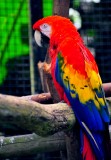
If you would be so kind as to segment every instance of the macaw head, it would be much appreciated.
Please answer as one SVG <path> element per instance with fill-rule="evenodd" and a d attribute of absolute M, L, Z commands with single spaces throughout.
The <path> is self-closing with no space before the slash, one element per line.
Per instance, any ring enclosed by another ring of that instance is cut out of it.
<path fill-rule="evenodd" d="M 39 46 L 43 46 L 45 41 L 45 43 L 49 43 L 51 38 L 52 39 L 55 41 L 61 42 L 59 41 L 63 39 L 70 34 L 70 36 L 74 35 L 75 31 L 77 35 L 77 31 L 76 29 L 70 20 L 67 18 L 59 16 L 50 16 L 39 20 L 33 25 L 33 29 L 35 30 L 35 34 L 34 34 L 36 42 Z"/>

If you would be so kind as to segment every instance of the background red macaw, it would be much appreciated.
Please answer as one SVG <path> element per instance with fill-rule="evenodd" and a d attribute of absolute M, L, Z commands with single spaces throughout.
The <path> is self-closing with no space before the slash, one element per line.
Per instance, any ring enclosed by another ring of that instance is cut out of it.
<path fill-rule="evenodd" d="M 81 131 L 81 148 L 83 159 L 90 160 L 106 160 L 110 159 L 106 153 L 107 147 L 106 141 L 108 143 L 109 139 L 108 124 L 110 120 L 109 117 L 107 106 L 103 92 L 101 79 L 99 75 L 98 68 L 94 59 L 94 58 L 88 49 L 84 44 L 79 34 L 74 26 L 69 19 L 59 16 L 51 16 L 42 19 L 36 22 L 33 27 L 35 31 L 35 39 L 38 45 L 42 46 L 44 39 L 49 45 L 49 52 L 51 59 L 51 73 L 53 78 L 54 84 L 60 96 L 61 100 L 63 100 L 71 106 L 78 121 L 80 125 Z"/>

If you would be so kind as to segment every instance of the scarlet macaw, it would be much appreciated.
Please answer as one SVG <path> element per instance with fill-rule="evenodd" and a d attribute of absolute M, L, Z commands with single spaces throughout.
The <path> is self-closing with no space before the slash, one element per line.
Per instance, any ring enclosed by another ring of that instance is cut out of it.
<path fill-rule="evenodd" d="M 38 21 L 32 26 L 35 31 L 35 39 L 38 45 L 41 47 L 45 39 L 49 45 L 49 52 L 51 59 L 51 72 L 54 84 L 61 99 L 71 106 L 78 121 L 80 125 L 81 129 L 81 141 L 82 153 L 83 159 L 88 160 L 102 160 L 109 159 L 108 155 L 106 152 L 107 145 L 105 143 L 107 137 L 109 141 L 109 136 L 108 125 L 110 120 L 107 107 L 107 104 L 105 100 L 104 93 L 102 87 L 102 83 L 101 79 L 99 75 L 98 68 L 95 61 L 93 56 L 86 46 L 84 45 L 83 41 L 80 36 L 75 27 L 70 21 L 69 19 L 59 16 L 49 16 Z"/>

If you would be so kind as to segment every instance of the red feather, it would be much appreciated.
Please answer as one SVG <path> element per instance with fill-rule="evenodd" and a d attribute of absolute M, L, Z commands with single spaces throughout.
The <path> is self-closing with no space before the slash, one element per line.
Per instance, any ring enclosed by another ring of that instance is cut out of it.
<path fill-rule="evenodd" d="M 84 133 L 83 138 L 83 143 L 84 143 L 83 147 L 83 151 L 82 156 L 83 154 L 83 159 L 88 160 L 96 160 L 95 154 L 93 152 L 90 144 L 88 139 Z"/>

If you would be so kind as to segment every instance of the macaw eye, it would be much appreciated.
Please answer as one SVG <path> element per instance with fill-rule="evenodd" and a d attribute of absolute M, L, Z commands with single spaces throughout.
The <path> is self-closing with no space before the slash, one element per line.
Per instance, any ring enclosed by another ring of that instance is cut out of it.
<path fill-rule="evenodd" d="M 40 28 L 42 30 L 50 30 L 50 25 L 49 25 L 46 23 L 45 23 L 41 25 Z"/>
<path fill-rule="evenodd" d="M 49 24 L 45 23 L 41 25 L 40 28 L 41 33 L 42 33 L 48 37 L 49 38 L 50 38 L 51 30 L 51 26 Z"/>
<path fill-rule="evenodd" d="M 49 26 L 47 24 L 43 24 L 43 28 L 47 28 Z"/>

